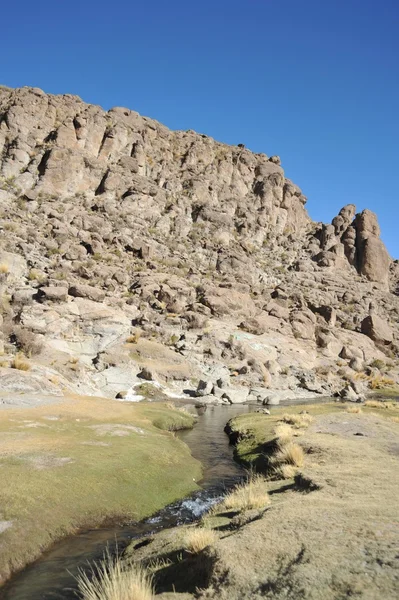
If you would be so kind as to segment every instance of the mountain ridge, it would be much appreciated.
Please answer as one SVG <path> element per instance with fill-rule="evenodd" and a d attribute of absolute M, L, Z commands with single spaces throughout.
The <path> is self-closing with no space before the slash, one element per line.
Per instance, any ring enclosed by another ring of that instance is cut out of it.
<path fill-rule="evenodd" d="M 399 263 L 392 261 L 381 239 L 376 215 L 367 209 L 356 215 L 355 205 L 346 205 L 330 224 L 314 223 L 305 209 L 306 199 L 299 187 L 285 177 L 279 157 L 252 153 L 242 145 L 229 146 L 192 131 L 171 131 L 156 121 L 120 106 L 106 111 L 71 95 L 52 96 L 36 88 L 0 89 L 0 138 L 1 160 L 0 201 L 3 219 L 0 261 L 10 270 L 3 273 L 2 292 L 10 301 L 3 307 L 5 344 L 11 350 L 23 347 L 12 330 L 39 337 L 44 346 L 33 369 L 45 370 L 48 353 L 55 352 L 62 365 L 55 369 L 66 389 L 111 395 L 125 391 L 109 380 L 124 366 L 120 385 L 130 389 L 137 382 L 131 371 L 148 370 L 147 377 L 180 385 L 190 380 L 207 383 L 198 393 L 215 401 L 238 401 L 255 396 L 262 401 L 278 400 L 276 393 L 337 393 L 343 385 L 358 396 L 360 385 L 352 378 L 363 372 L 368 386 L 374 377 L 393 379 L 384 373 L 365 374 L 373 361 L 388 362 L 390 375 L 396 370 Z M 79 375 L 65 366 L 71 358 L 79 361 Z M 110 364 L 110 347 L 120 354 L 120 364 Z M 126 340 L 139 334 L 143 336 L 130 346 Z M 71 331 L 78 329 L 76 344 Z M 314 369 L 327 372 L 318 377 Z"/>

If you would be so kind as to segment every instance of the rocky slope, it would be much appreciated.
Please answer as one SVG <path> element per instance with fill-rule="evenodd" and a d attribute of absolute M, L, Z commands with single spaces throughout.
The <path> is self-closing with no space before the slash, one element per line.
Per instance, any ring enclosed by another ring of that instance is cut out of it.
<path fill-rule="evenodd" d="M 131 394 L 143 378 L 166 384 L 177 392 L 198 390 L 204 401 L 241 402 L 249 398 L 272 403 L 283 397 L 343 392 L 354 399 L 368 386 L 379 387 L 397 382 L 398 296 L 399 266 L 389 256 L 381 239 L 376 215 L 367 210 L 357 215 L 355 205 L 349 204 L 327 225 L 312 222 L 305 208 L 306 199 L 299 187 L 286 178 L 279 157 L 252 153 L 242 145 L 228 146 L 193 131 L 171 131 L 161 124 L 126 108 L 113 108 L 107 112 L 72 95 L 51 96 L 36 88 L 0 89 L 0 207 L 1 213 L 0 272 L 5 356 L 0 371 L 3 390 L 58 392 L 62 390 L 115 397 Z M 29 360 L 14 355 L 22 350 Z"/>

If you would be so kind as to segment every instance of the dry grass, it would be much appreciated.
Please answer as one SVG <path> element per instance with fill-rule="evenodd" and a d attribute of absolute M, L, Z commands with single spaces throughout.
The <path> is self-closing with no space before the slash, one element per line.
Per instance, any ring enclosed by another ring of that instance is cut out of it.
<path fill-rule="evenodd" d="M 260 476 L 252 476 L 248 482 L 237 486 L 233 491 L 226 495 L 221 505 L 215 507 L 216 511 L 219 512 L 224 509 L 229 510 L 242 511 L 252 509 L 260 509 L 270 504 L 270 498 L 267 491 L 265 480 Z"/>
<path fill-rule="evenodd" d="M 207 547 L 215 544 L 218 539 L 216 532 L 211 529 L 199 528 L 193 528 L 188 531 L 185 537 L 184 544 L 185 548 L 192 554 L 198 554 Z"/>
<path fill-rule="evenodd" d="M 276 465 L 288 464 L 297 467 L 302 467 L 304 463 L 304 452 L 301 446 L 292 442 L 283 445 L 279 445 L 279 448 L 277 452 L 273 457 L 272 462 Z"/>
<path fill-rule="evenodd" d="M 284 414 L 281 419 L 281 421 L 290 425 L 297 428 L 304 428 L 308 427 L 313 420 L 313 418 L 310 414 L 306 413 L 300 414 L 293 413 L 291 414 Z"/>
<path fill-rule="evenodd" d="M 382 409 L 390 409 L 399 408 L 399 404 L 396 402 L 383 401 L 373 400 L 369 400 L 365 401 L 364 406 L 371 408 Z"/>
<path fill-rule="evenodd" d="M 141 336 L 141 331 L 137 330 L 126 339 L 126 342 L 130 344 L 137 344 Z"/>
<path fill-rule="evenodd" d="M 14 359 L 11 361 L 10 366 L 12 368 L 23 371 L 29 371 L 31 368 L 30 364 L 25 360 L 23 356 L 17 355 L 16 355 Z"/>
<path fill-rule="evenodd" d="M 277 468 L 276 467 L 275 473 L 278 478 L 287 479 L 293 479 L 298 472 L 298 470 L 294 465 L 288 464 L 282 464 L 282 465 Z"/>
<path fill-rule="evenodd" d="M 360 406 L 356 405 L 347 405 L 346 407 L 346 411 L 347 413 L 356 414 L 360 414 L 362 413 L 362 409 Z"/>
<path fill-rule="evenodd" d="M 376 389 L 382 389 L 390 386 L 394 386 L 396 382 L 392 379 L 385 376 L 376 376 L 372 378 L 371 377 L 369 385 L 371 389 L 375 390 Z"/>
<path fill-rule="evenodd" d="M 152 578 L 141 566 L 135 565 L 125 565 L 118 556 L 114 560 L 108 553 L 100 563 L 94 564 L 90 573 L 88 574 L 81 572 L 77 579 L 78 583 L 78 587 L 82 600 L 153 600 L 154 596 L 154 591 L 152 582 Z"/>
<path fill-rule="evenodd" d="M 293 430 L 292 426 L 287 423 L 283 422 L 281 422 L 275 427 L 274 432 L 276 436 L 282 444 L 290 442 L 295 434 L 294 430 Z"/>
<path fill-rule="evenodd" d="M 0 274 L 8 274 L 9 272 L 9 268 L 7 264 L 3 263 L 1 263 L 0 266 Z"/>
<path fill-rule="evenodd" d="M 395 423 L 399 423 L 399 417 L 393 416 L 395 417 L 391 417 L 391 421 L 393 421 Z"/>

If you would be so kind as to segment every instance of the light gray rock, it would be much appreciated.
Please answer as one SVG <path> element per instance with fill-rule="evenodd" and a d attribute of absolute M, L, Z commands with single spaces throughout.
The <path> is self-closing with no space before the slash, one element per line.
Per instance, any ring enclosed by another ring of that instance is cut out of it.
<path fill-rule="evenodd" d="M 249 393 L 249 389 L 245 387 L 231 387 L 225 389 L 222 398 L 225 398 L 231 404 L 237 404 L 244 403 L 248 399 Z"/>

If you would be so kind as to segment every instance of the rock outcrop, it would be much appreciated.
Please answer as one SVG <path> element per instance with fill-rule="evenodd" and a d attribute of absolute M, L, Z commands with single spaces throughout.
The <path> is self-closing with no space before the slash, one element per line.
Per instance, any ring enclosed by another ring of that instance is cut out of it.
<path fill-rule="evenodd" d="M 367 209 L 358 215 L 353 204 L 346 205 L 329 225 L 313 223 L 305 209 L 306 198 L 298 186 L 286 178 L 279 157 L 253 153 L 241 145 L 231 147 L 192 131 L 171 131 L 161 124 L 123 107 L 106 111 L 71 95 L 51 96 L 36 88 L 0 89 L 0 207 L 2 214 L 0 249 L 0 284 L 2 292 L 3 338 L 6 353 L 5 370 L 18 350 L 32 355 L 32 369 L 42 373 L 49 361 L 73 391 L 113 395 L 138 383 L 136 376 L 146 367 L 162 381 L 194 393 L 200 380 L 214 384 L 205 392 L 224 402 L 251 397 L 250 389 L 262 387 L 268 392 L 258 398 L 277 398 L 281 389 L 288 395 L 338 392 L 360 367 L 376 360 L 390 368 L 390 378 L 396 377 L 399 271 L 382 243 L 376 216 Z M 229 374 L 225 393 L 208 374 L 222 368 Z M 377 316 L 369 317 L 369 302 L 376 306 Z M 356 370 L 349 363 L 356 357 Z"/>

